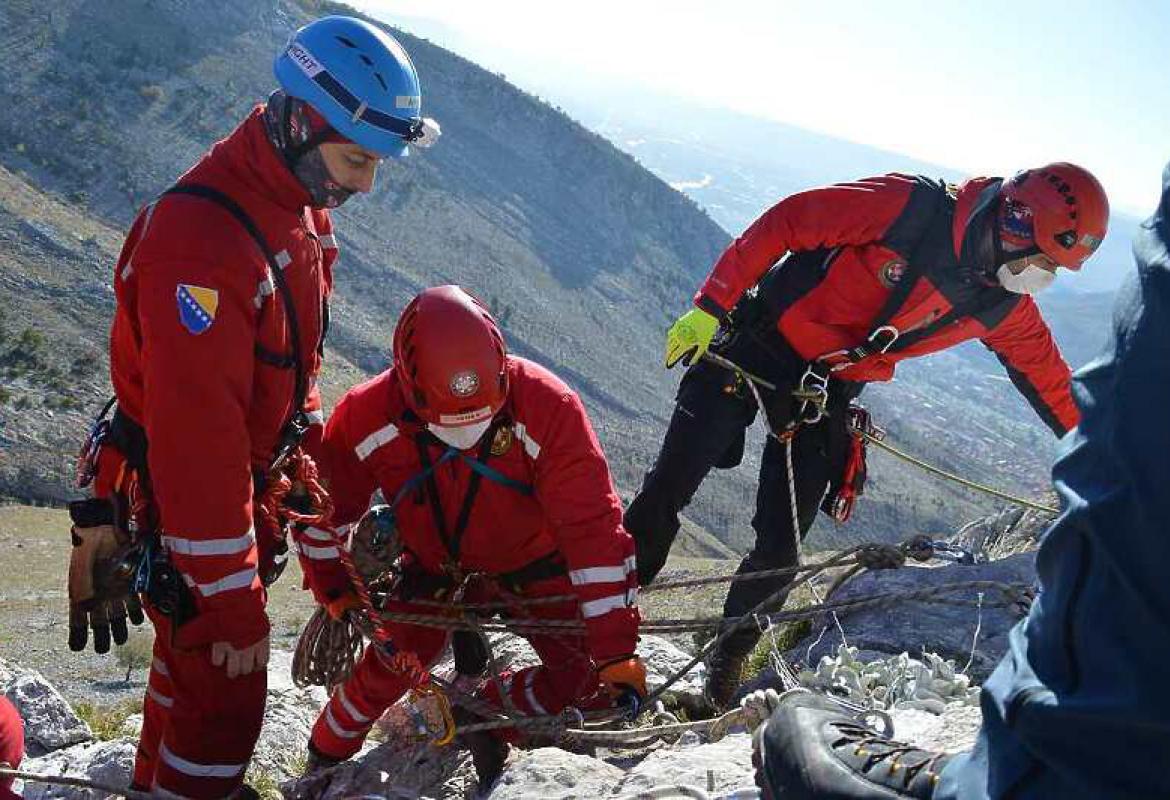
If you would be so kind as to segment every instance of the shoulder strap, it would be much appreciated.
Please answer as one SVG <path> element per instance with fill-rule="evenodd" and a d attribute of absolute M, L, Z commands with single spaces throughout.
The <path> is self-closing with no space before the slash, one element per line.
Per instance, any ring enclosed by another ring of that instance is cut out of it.
<path fill-rule="evenodd" d="M 458 563 L 461 541 L 468 525 L 473 507 L 484 478 L 530 497 L 534 492 L 533 486 L 509 477 L 488 465 L 496 432 L 508 422 L 498 418 L 484 435 L 474 458 L 452 447 L 448 447 L 436 462 L 431 459 L 428 445 L 437 439 L 427 431 L 420 431 L 414 438 L 423 470 L 412 478 L 400 489 L 390 506 L 395 507 L 404 497 L 425 481 L 427 489 L 426 493 L 436 527 L 453 561 Z M 472 472 L 453 531 L 448 531 L 436 480 L 434 474 L 439 465 L 456 458 L 466 464 Z"/>
<path fill-rule="evenodd" d="M 178 184 L 163 192 L 162 196 L 173 195 L 182 195 L 200 198 L 218 205 L 230 214 L 251 237 L 264 257 L 284 305 L 292 348 L 290 365 L 295 369 L 293 416 L 297 415 L 303 408 L 308 394 L 307 377 L 300 350 L 300 334 L 299 323 L 291 290 L 275 257 L 253 220 L 238 203 L 224 193 L 214 188 L 199 184 Z M 288 359 L 277 358 L 280 362 L 268 361 L 277 366 L 288 364 Z"/>
<path fill-rule="evenodd" d="M 907 270 L 887 297 L 881 309 L 870 324 L 870 332 L 864 341 L 853 347 L 824 354 L 815 361 L 826 363 L 834 370 L 855 364 L 875 354 L 891 351 L 902 338 L 901 333 L 889 324 L 898 314 L 926 273 L 922 255 L 925 246 L 929 244 L 940 217 L 945 215 L 949 199 L 945 183 L 920 177 L 906 205 L 914 203 L 930 204 L 928 215 L 916 217 L 903 225 L 900 218 L 891 228 L 890 239 L 905 240 L 897 242 L 898 249 L 906 253 Z M 948 314 L 931 326 L 933 332 L 957 317 Z M 923 214 L 924 209 L 914 209 L 914 214 Z M 912 221 L 917 229 L 909 229 Z"/>
<path fill-rule="evenodd" d="M 871 324 L 871 338 L 897 315 L 925 273 L 925 267 L 920 256 L 940 215 L 946 207 L 948 198 L 945 184 L 922 178 L 914 189 L 908 203 L 930 203 L 929 217 L 921 224 L 920 230 L 915 232 L 915 238 L 906 255 L 907 269 L 901 280 L 894 287 L 883 306 Z M 930 192 L 929 201 L 920 200 L 921 192 Z"/>

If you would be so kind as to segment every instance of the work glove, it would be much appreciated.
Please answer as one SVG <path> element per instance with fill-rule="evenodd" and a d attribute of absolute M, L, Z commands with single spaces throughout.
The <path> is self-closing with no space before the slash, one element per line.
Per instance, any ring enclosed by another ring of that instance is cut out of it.
<path fill-rule="evenodd" d="M 324 607 L 331 618 L 336 621 L 340 621 L 344 619 L 346 612 L 357 609 L 360 610 L 363 606 L 361 599 L 355 591 L 350 590 L 345 592 L 335 599 L 326 603 Z"/>
<path fill-rule="evenodd" d="M 609 695 L 617 706 L 625 708 L 630 719 L 635 718 L 640 711 L 644 700 L 648 694 L 646 683 L 646 669 L 643 660 L 634 653 L 614 659 L 604 663 L 597 668 L 598 679 L 602 687 Z"/>
<path fill-rule="evenodd" d="M 228 642 L 214 642 L 211 646 L 211 661 L 213 666 L 218 667 L 223 666 L 229 679 L 246 675 L 266 668 L 269 660 L 270 650 L 270 641 L 267 635 L 252 645 L 237 650 Z"/>
<path fill-rule="evenodd" d="M 109 651 L 111 640 L 119 646 L 128 640 L 127 618 L 137 626 L 145 620 L 141 604 L 130 588 L 136 565 L 135 550 L 128 535 L 114 524 L 113 505 L 108 499 L 95 498 L 70 503 L 72 547 L 68 572 L 69 622 L 69 648 L 76 652 L 84 651 L 91 629 L 95 653 L 103 654 Z"/>
<path fill-rule="evenodd" d="M 684 314 L 672 325 L 667 334 L 665 358 L 665 366 L 669 369 L 682 359 L 684 366 L 689 366 L 701 357 L 707 350 L 719 324 L 717 318 L 702 309 L 694 308 Z"/>

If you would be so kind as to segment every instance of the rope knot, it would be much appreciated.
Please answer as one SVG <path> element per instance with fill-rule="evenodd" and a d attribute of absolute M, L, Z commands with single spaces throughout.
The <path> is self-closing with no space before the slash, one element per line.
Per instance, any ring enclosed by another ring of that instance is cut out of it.
<path fill-rule="evenodd" d="M 869 543 L 862 546 L 857 553 L 858 564 L 871 570 L 884 569 L 896 569 L 905 565 L 906 555 L 899 546 L 879 543 Z"/>
<path fill-rule="evenodd" d="M 905 555 L 921 563 L 924 563 L 932 559 L 935 555 L 935 545 L 932 539 L 924 534 L 920 534 L 906 541 L 902 546 L 905 552 Z"/>

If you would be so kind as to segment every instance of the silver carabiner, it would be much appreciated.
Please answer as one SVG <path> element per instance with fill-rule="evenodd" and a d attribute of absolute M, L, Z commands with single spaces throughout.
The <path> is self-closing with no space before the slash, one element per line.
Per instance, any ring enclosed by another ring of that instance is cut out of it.
<path fill-rule="evenodd" d="M 900 333 L 899 329 L 892 325 L 884 325 L 875 329 L 870 335 L 868 339 L 869 343 L 877 346 L 876 352 L 882 353 L 886 353 L 900 337 Z M 889 340 L 883 343 L 879 342 L 880 337 L 887 334 L 890 336 Z"/>

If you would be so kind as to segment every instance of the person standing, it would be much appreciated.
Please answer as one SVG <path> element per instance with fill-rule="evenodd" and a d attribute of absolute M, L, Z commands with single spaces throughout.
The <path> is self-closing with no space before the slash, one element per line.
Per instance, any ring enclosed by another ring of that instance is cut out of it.
<path fill-rule="evenodd" d="M 141 589 L 156 634 L 133 784 L 163 797 L 218 798 L 252 796 L 242 781 L 262 725 L 270 638 L 265 586 L 278 576 L 286 547 L 282 522 L 261 511 L 264 496 L 291 452 L 320 438 L 322 418 L 316 380 L 322 361 L 337 245 L 330 212 L 355 194 L 370 192 L 381 160 L 405 155 L 411 145 L 433 142 L 438 126 L 421 118 L 418 73 L 398 41 L 358 18 L 323 17 L 296 31 L 274 62 L 279 89 L 135 218 L 114 275 L 117 308 L 111 334 L 111 370 L 118 408 L 84 470 L 96 474 L 94 499 L 73 504 L 70 647 L 84 649 L 89 628 L 99 652 L 125 636 L 126 590 Z M 93 570 L 132 545 L 143 549 L 135 586 L 112 591 L 107 577 Z M 296 533 L 306 573 L 340 571 L 337 558 L 311 528 Z"/>

